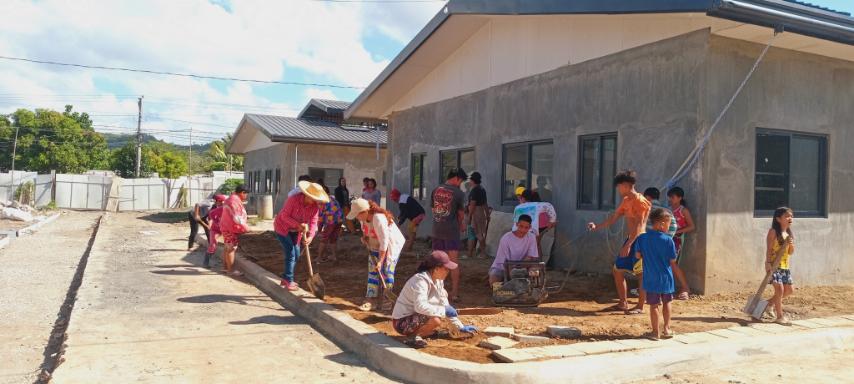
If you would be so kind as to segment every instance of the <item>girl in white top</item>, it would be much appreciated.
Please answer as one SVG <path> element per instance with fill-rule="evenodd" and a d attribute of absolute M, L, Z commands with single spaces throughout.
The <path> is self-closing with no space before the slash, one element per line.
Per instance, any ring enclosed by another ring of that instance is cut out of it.
<path fill-rule="evenodd" d="M 369 311 L 373 309 L 378 295 L 381 279 L 385 279 L 385 289 L 391 290 L 393 288 L 396 265 L 406 240 L 396 224 L 392 214 L 380 207 L 376 203 L 359 198 L 352 203 L 351 210 L 347 217 L 348 220 L 359 219 L 362 223 L 364 237 L 363 241 L 370 249 L 366 297 L 365 301 L 359 308 L 363 311 Z M 389 302 L 384 306 L 383 310 L 390 310 L 393 303 Z"/>

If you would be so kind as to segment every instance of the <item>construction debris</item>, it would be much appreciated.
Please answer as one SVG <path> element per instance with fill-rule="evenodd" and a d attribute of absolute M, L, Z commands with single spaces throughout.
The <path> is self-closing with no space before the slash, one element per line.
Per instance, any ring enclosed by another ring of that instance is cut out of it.
<path fill-rule="evenodd" d="M 577 328 L 573 327 L 565 326 L 553 326 L 548 326 L 547 331 L 551 336 L 563 339 L 576 339 L 581 338 L 582 334 L 581 330 Z"/>
<path fill-rule="evenodd" d="M 489 336 L 501 336 L 509 338 L 515 333 L 515 329 L 512 327 L 487 327 L 484 331 L 485 334 Z"/>
<path fill-rule="evenodd" d="M 28 211 L 8 206 L 7 207 L 0 209 L 0 219 L 8 219 L 17 221 L 28 222 L 32 222 L 34 219 L 33 215 Z"/>

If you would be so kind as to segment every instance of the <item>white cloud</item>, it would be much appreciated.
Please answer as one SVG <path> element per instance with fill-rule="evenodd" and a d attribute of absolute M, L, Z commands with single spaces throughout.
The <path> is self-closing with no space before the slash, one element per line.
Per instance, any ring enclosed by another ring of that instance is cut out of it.
<path fill-rule="evenodd" d="M 243 1 L 230 3 L 230 11 L 204 0 L 127 2 L 46 0 L 38 1 L 9 0 L 0 2 L 0 14 L 4 15 L 0 28 L 0 55 L 79 63 L 271 80 L 307 80 L 293 70 L 314 75 L 309 81 L 365 86 L 387 65 L 388 59 L 376 59 L 363 44 L 364 36 L 372 28 L 402 42 L 415 33 L 427 19 L 435 13 L 436 4 L 397 6 L 329 3 L 297 0 L 281 1 Z M 215 87 L 205 80 L 20 63 L 0 60 L 0 112 L 20 108 L 48 107 L 61 109 L 64 104 L 74 104 L 77 110 L 91 111 L 97 124 L 136 127 L 134 116 L 102 116 L 106 114 L 134 115 L 136 109 L 136 95 L 144 95 L 145 127 L 153 131 L 188 131 L 188 124 L 173 120 L 202 122 L 215 125 L 193 124 L 194 130 L 219 134 L 233 130 L 244 112 L 295 115 L 305 100 L 290 104 L 273 102 L 262 96 L 254 84 L 232 83 L 224 89 Z M 333 90 L 320 87 L 305 88 L 281 86 L 282 95 L 335 98 Z M 104 81 L 125 95 L 105 95 Z M 164 138 L 179 142 L 183 132 L 170 132 Z"/>

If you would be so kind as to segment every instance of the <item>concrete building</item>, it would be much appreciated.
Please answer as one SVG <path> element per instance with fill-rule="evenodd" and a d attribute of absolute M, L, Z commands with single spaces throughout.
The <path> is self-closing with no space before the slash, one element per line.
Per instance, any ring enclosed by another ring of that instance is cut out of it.
<path fill-rule="evenodd" d="M 492 207 L 511 212 L 516 185 L 535 186 L 558 210 L 559 220 L 555 249 L 557 264 L 585 271 L 608 272 L 624 235 L 619 224 L 608 231 L 586 234 L 585 223 L 604 220 L 618 203 L 611 180 L 617 170 L 629 168 L 639 172 L 639 187 L 677 185 L 684 188 L 698 231 L 688 236 L 683 263 L 693 289 L 703 294 L 757 286 L 764 273 L 765 234 L 771 224 L 770 211 L 783 204 L 795 208 L 798 250 L 791 262 L 797 285 L 852 284 L 854 239 L 854 202 L 849 196 L 854 184 L 854 17 L 788 0 L 689 0 L 575 1 L 451 0 L 345 112 L 345 117 L 389 119 L 390 154 L 387 166 L 395 187 L 424 198 L 440 182 L 445 166 L 459 165 L 482 172 Z M 747 83 L 703 146 L 703 138 L 746 78 Z M 694 152 L 699 154 L 676 179 L 671 179 Z M 770 48 L 748 80 L 748 75 L 770 41 Z"/>
<path fill-rule="evenodd" d="M 255 209 L 261 195 L 273 195 L 274 211 L 278 213 L 287 198 L 287 192 L 293 188 L 299 175 L 308 174 L 315 180 L 320 179 L 333 191 L 340 177 L 347 178 L 350 192 L 355 195 L 361 193 L 363 177 L 374 178 L 385 197 L 385 173 L 387 129 L 385 123 L 376 119 L 343 119 L 343 112 L 350 103 L 339 101 L 312 99 L 296 118 L 254 114 L 245 114 L 239 125 L 229 148 L 229 153 L 244 155 L 244 179 L 251 192 L 248 208 Z"/>

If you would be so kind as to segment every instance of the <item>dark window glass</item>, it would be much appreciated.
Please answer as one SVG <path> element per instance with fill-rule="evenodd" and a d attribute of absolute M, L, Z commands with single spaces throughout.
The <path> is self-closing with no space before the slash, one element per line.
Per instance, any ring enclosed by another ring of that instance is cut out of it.
<path fill-rule="evenodd" d="M 527 145 L 515 145 L 513 146 L 505 146 L 504 151 L 504 200 L 512 203 L 516 201 L 515 190 L 520 186 L 527 188 L 529 187 L 527 170 L 528 166 L 527 161 Z"/>
<path fill-rule="evenodd" d="M 476 166 L 475 151 L 472 149 L 461 149 L 459 150 L 454 150 L 440 151 L 440 169 L 439 182 L 442 183 L 446 180 L 448 173 L 455 168 L 461 168 L 469 174 L 476 170 Z"/>
<path fill-rule="evenodd" d="M 553 195 L 554 145 L 550 142 L 539 142 L 535 143 L 515 144 L 505 145 L 503 151 L 503 171 L 502 198 L 504 203 L 511 205 L 517 202 L 515 191 L 518 187 L 530 188 L 539 193 L 542 201 L 552 201 Z"/>
<path fill-rule="evenodd" d="M 411 195 L 416 199 L 423 200 L 425 195 L 424 177 L 424 162 L 426 155 L 422 153 L 420 154 L 413 154 L 411 157 L 411 178 L 410 182 L 411 188 Z"/>
<path fill-rule="evenodd" d="M 553 188 L 552 179 L 554 166 L 553 162 L 554 158 L 554 147 L 552 143 L 531 145 L 531 155 L 530 180 L 532 181 L 534 190 L 539 194 L 542 201 L 552 202 L 553 194 L 552 195 Z"/>
<path fill-rule="evenodd" d="M 594 135 L 581 137 L 579 145 L 580 150 L 579 171 L 579 184 L 578 209 L 607 210 L 615 207 L 615 193 L 613 179 L 617 171 L 617 135 L 612 133 L 604 135 Z"/>
<path fill-rule="evenodd" d="M 822 216 L 826 214 L 826 149 L 827 141 L 826 137 L 778 131 L 758 130 L 756 138 L 756 156 L 754 186 L 754 208 L 756 216 L 768 216 L 778 207 L 787 206 L 791 208 L 798 214 L 810 216 Z"/>

